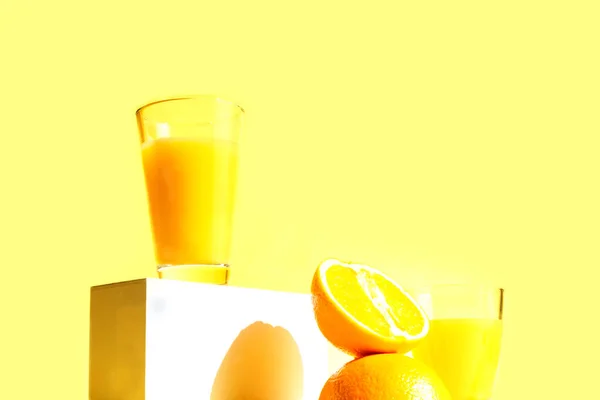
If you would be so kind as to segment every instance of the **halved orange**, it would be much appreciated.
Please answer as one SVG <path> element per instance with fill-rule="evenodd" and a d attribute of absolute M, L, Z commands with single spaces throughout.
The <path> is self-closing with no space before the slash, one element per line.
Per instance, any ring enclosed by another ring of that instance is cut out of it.
<path fill-rule="evenodd" d="M 322 333 L 330 343 L 352 356 L 357 357 L 380 353 L 406 353 L 416 346 L 429 332 L 429 321 L 424 311 L 405 290 L 382 272 L 365 265 L 348 263 L 335 259 L 329 259 L 320 264 L 313 277 L 311 289 L 315 319 Z"/>

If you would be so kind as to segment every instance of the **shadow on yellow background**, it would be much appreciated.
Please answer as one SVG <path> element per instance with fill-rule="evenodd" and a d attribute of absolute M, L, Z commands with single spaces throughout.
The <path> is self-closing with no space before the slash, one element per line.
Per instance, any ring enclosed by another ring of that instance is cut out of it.
<path fill-rule="evenodd" d="M 218 370 L 212 389 L 210 400 L 301 400 L 303 392 L 303 383 L 304 374 L 302 362 L 298 347 L 290 332 L 281 327 L 277 327 L 261 322 L 255 322 L 242 330 L 232 344 L 225 356 Z"/>

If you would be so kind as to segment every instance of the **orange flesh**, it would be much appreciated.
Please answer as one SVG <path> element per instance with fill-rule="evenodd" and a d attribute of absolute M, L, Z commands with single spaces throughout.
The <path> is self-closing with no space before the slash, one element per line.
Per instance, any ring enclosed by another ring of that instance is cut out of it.
<path fill-rule="evenodd" d="M 380 275 L 363 270 L 356 270 L 343 266 L 333 265 L 326 271 L 325 276 L 331 294 L 350 315 L 378 334 L 388 337 L 400 336 L 399 331 L 413 335 L 417 335 L 422 331 L 424 323 L 421 314 L 416 306 L 391 282 Z"/>
<path fill-rule="evenodd" d="M 411 335 L 417 335 L 423 330 L 424 326 L 423 316 L 420 311 L 411 300 L 392 283 L 380 275 L 373 275 L 375 282 L 380 288 L 382 293 L 386 294 L 386 300 L 393 312 L 390 314 L 393 318 L 396 325 L 405 332 Z"/>

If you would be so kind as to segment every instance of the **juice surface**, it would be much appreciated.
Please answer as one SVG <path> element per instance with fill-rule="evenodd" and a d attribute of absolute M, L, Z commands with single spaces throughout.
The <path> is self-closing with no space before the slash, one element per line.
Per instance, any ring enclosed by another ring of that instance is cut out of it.
<path fill-rule="evenodd" d="M 473 319 L 438 319 L 431 320 L 430 332 L 421 344 L 413 350 L 413 356 L 433 368 L 443 381 L 450 392 L 454 400 L 491 400 L 494 380 L 499 359 L 502 330 L 502 321 L 497 319 Z"/>
<path fill-rule="evenodd" d="M 149 141 L 142 145 L 142 155 L 154 238 L 157 263 L 161 265 L 221 264 L 229 264 L 229 255 L 238 158 L 237 143 L 230 141 L 209 139 L 168 137 Z"/>

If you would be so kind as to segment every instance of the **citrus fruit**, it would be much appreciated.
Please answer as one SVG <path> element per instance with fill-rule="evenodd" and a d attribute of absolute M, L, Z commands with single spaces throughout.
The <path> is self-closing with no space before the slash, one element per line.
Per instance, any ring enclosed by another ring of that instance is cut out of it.
<path fill-rule="evenodd" d="M 321 392 L 319 400 L 447 400 L 451 400 L 449 393 L 440 379 L 429 367 L 418 361 L 401 354 L 376 354 L 353 360 L 346 364 L 328 379 Z"/>
<path fill-rule="evenodd" d="M 404 353 L 409 351 L 419 343 L 428 333 L 429 323 L 425 313 L 406 291 L 383 273 L 369 266 L 344 262 L 334 259 L 329 259 L 320 264 L 313 277 L 311 291 L 315 318 L 320 330 L 329 342 L 343 351 L 355 357 L 379 353 Z"/>

